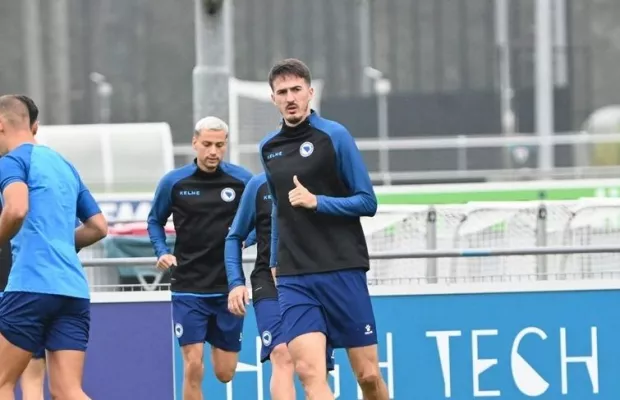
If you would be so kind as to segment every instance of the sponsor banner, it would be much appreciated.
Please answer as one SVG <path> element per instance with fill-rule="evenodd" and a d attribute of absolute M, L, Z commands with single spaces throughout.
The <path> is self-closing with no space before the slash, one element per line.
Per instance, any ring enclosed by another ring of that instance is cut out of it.
<path fill-rule="evenodd" d="M 572 291 L 411 295 L 373 297 L 373 303 L 378 327 L 380 368 L 389 389 L 391 399 L 456 399 L 498 398 L 517 399 L 533 397 L 545 400 L 580 400 L 593 398 L 615 400 L 620 398 L 620 340 L 620 320 L 617 316 L 615 304 L 620 304 L 620 290 Z M 237 374 L 231 384 L 223 385 L 216 380 L 207 360 L 203 388 L 206 396 L 231 400 L 269 399 L 270 364 L 259 364 L 260 335 L 257 331 L 251 308 L 244 327 L 243 345 Z M 338 399 L 363 399 L 342 349 L 336 352 L 337 369 L 331 374 L 330 383 Z M 176 346 L 176 395 L 181 398 L 182 364 L 179 350 Z M 299 384 L 297 398 L 304 398 Z"/>

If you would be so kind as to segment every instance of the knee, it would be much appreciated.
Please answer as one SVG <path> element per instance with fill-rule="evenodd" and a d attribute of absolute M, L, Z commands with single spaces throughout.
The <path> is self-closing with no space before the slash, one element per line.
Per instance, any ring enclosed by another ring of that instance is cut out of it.
<path fill-rule="evenodd" d="M 233 352 L 224 351 L 219 349 L 213 348 L 211 357 L 212 363 L 214 370 L 215 375 L 218 380 L 223 383 L 227 383 L 231 381 L 235 374 L 238 358 L 238 354 Z"/>
<path fill-rule="evenodd" d="M 293 362 L 287 347 L 285 344 L 280 344 L 273 349 L 270 355 L 270 359 L 272 366 L 274 370 L 287 371 L 293 371 Z"/>
<path fill-rule="evenodd" d="M 185 374 L 186 380 L 193 384 L 200 385 L 202 381 L 204 373 L 204 365 L 201 359 L 192 359 L 185 360 L 184 366 L 185 370 Z"/>
<path fill-rule="evenodd" d="M 371 389 L 379 386 L 380 380 L 382 379 L 379 370 L 378 365 L 374 365 L 368 361 L 362 368 L 355 372 L 358 383 L 362 389 Z"/>
<path fill-rule="evenodd" d="M 295 363 L 295 371 L 298 375 L 302 383 L 306 386 L 317 382 L 326 380 L 326 374 L 322 371 L 316 365 L 312 365 L 304 360 L 297 360 Z"/>
<path fill-rule="evenodd" d="M 231 381 L 232 381 L 233 378 L 235 373 L 235 369 L 233 368 L 216 368 L 215 371 L 215 375 L 218 380 L 223 383 L 227 383 Z"/>

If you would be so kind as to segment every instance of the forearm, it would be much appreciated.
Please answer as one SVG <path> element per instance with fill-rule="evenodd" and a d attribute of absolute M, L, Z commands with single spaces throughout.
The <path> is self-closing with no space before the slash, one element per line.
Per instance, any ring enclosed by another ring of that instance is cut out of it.
<path fill-rule="evenodd" d="M 4 244 L 10 241 L 19 231 L 23 223 L 25 216 L 18 215 L 11 212 L 11 210 L 7 208 L 0 215 L 0 244 Z"/>
<path fill-rule="evenodd" d="M 82 249 L 92 245 L 97 242 L 103 238 L 101 231 L 97 228 L 91 227 L 85 224 L 76 228 L 75 233 L 75 245 L 77 249 Z"/>
<path fill-rule="evenodd" d="M 171 254 L 171 252 L 167 245 L 166 240 L 166 235 L 164 227 L 160 224 L 149 220 L 147 229 L 149 237 L 153 247 L 155 253 L 158 258 L 166 254 Z"/>
<path fill-rule="evenodd" d="M 375 196 L 365 193 L 361 193 L 347 197 L 333 197 L 321 195 L 316 196 L 317 200 L 316 212 L 339 216 L 355 217 L 372 216 L 376 213 L 377 204 Z"/>
<path fill-rule="evenodd" d="M 245 285 L 245 278 L 241 261 L 241 244 L 238 239 L 230 237 L 226 239 L 225 246 L 225 265 L 229 289 L 230 290 L 238 286 Z"/>

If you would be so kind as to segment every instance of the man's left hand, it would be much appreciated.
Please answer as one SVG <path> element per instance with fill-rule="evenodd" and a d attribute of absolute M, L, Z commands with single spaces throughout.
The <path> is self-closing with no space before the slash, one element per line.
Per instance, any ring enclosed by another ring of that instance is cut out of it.
<path fill-rule="evenodd" d="M 295 185 L 295 188 L 289 192 L 289 201 L 293 207 L 301 207 L 309 209 L 315 209 L 317 205 L 317 201 L 316 196 L 308 191 L 299 181 L 296 175 L 292 178 Z"/>

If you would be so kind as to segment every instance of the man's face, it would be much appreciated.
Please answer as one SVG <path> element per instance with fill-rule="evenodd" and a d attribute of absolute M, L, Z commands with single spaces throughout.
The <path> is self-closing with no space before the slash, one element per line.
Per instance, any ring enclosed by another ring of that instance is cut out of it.
<path fill-rule="evenodd" d="M 313 96 L 313 90 L 303 78 L 291 75 L 283 75 L 275 78 L 273 82 L 273 88 L 272 99 L 285 120 L 288 124 L 293 126 L 298 124 L 308 115 L 309 109 L 309 104 Z"/>
<path fill-rule="evenodd" d="M 192 142 L 193 147 L 196 151 L 197 157 L 197 161 L 206 171 L 214 171 L 218 166 L 220 162 L 223 158 L 226 150 L 227 140 L 227 136 L 226 132 L 222 131 L 203 130 L 193 137 Z"/>

